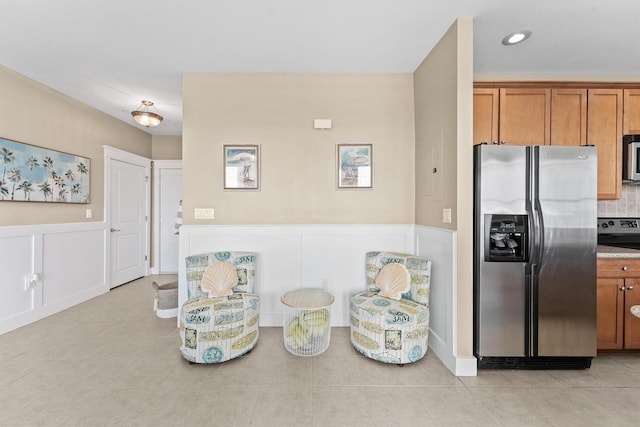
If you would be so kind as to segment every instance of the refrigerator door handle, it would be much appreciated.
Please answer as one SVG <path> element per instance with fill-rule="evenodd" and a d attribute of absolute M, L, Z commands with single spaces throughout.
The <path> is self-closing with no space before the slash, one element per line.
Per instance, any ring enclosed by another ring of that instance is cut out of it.
<path fill-rule="evenodd" d="M 527 290 L 528 295 L 527 310 L 528 315 L 527 322 L 527 330 L 528 334 L 527 339 L 527 355 L 532 356 L 538 356 L 538 325 L 537 321 L 538 305 L 538 300 L 537 296 L 538 288 L 538 264 L 532 264 L 531 269 L 531 280 L 529 283 L 529 287 Z"/>
<path fill-rule="evenodd" d="M 536 218 L 536 229 L 537 251 L 536 263 L 542 266 L 543 262 L 543 256 L 544 254 L 543 249 L 545 244 L 544 221 L 544 217 L 542 211 L 542 207 L 539 199 L 536 196 L 534 204 L 534 215 Z"/>

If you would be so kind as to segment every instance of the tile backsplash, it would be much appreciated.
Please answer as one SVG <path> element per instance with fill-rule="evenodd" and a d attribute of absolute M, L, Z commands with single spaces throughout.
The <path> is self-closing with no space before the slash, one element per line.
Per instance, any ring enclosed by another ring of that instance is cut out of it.
<path fill-rule="evenodd" d="M 640 217 L 640 185 L 636 184 L 622 184 L 622 197 L 617 200 L 598 201 L 597 206 L 597 213 L 598 217 Z"/>

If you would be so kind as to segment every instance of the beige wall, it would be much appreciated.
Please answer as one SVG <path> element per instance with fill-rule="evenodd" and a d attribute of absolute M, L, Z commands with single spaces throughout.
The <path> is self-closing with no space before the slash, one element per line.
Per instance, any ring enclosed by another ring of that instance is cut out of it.
<path fill-rule="evenodd" d="M 457 258 L 456 262 L 457 328 L 457 356 L 471 356 L 473 351 L 473 292 L 472 288 L 473 272 L 473 167 L 472 160 L 473 101 L 473 23 L 471 18 L 460 18 L 455 22 L 414 73 L 416 138 L 416 224 L 456 230 L 456 242 Z M 452 208 L 452 223 L 444 223 L 442 216 L 445 208 Z"/>
<path fill-rule="evenodd" d="M 182 160 L 182 135 L 174 136 L 169 136 L 161 135 L 161 136 L 152 136 L 152 160 Z"/>
<path fill-rule="evenodd" d="M 457 186 L 457 43 L 456 23 L 454 24 L 427 56 L 414 73 L 415 102 L 416 166 L 416 191 L 415 195 L 416 213 L 416 224 L 456 230 L 458 212 L 456 204 Z M 452 223 L 444 223 L 442 213 L 444 208 L 452 210 Z"/>
<path fill-rule="evenodd" d="M 0 225 L 23 225 L 97 221 L 104 220 L 104 176 L 103 145 L 107 145 L 147 157 L 151 157 L 151 135 L 138 129 L 4 67 L 0 66 L 0 137 L 91 158 L 90 204 L 77 204 L 34 202 L 0 202 Z M 85 209 L 92 209 L 93 219 L 86 219 Z M 34 118 L 34 111 L 39 114 Z"/>
<path fill-rule="evenodd" d="M 184 115 L 183 132 L 183 161 L 186 166 L 183 173 L 184 224 L 290 224 L 315 223 L 414 224 L 414 137 L 412 76 L 408 74 L 373 75 L 254 74 L 250 75 L 190 74 L 183 78 Z M 261 191 L 223 191 L 223 147 L 225 143 L 237 144 L 248 143 L 261 145 Z M 374 188 L 369 190 L 336 191 L 336 143 L 373 143 Z M 215 221 L 194 220 L 192 211 L 196 208 L 215 208 Z M 317 118 L 332 119 L 332 130 L 314 130 L 312 121 Z"/>

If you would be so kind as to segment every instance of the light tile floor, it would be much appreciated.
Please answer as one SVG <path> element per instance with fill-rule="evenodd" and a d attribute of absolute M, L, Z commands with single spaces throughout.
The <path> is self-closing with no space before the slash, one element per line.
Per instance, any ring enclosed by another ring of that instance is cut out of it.
<path fill-rule="evenodd" d="M 324 354 L 309 358 L 293 356 L 282 346 L 282 328 L 261 328 L 259 342 L 249 355 L 218 365 L 190 365 L 180 356 L 178 331 L 174 319 L 158 319 L 152 311 L 152 280 L 168 281 L 168 276 L 151 276 L 114 289 L 109 293 L 37 322 L 0 336 L 0 426 L 178 426 L 187 425 L 210 426 L 566 426 L 640 426 L 640 353 L 606 354 L 595 358 L 591 369 L 580 371 L 532 371 L 484 370 L 476 377 L 454 377 L 431 351 L 421 361 L 401 368 L 369 360 L 351 348 L 348 328 L 333 328 L 330 347 Z"/>

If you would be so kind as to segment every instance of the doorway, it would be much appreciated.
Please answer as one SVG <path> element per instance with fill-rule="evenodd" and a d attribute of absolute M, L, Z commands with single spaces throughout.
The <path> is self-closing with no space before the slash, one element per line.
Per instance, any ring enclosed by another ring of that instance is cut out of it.
<path fill-rule="evenodd" d="M 152 273 L 157 274 L 177 274 L 179 263 L 179 238 L 176 226 L 179 207 L 182 197 L 182 162 L 178 160 L 153 160 L 153 184 L 154 204 L 153 242 L 154 252 Z"/>

